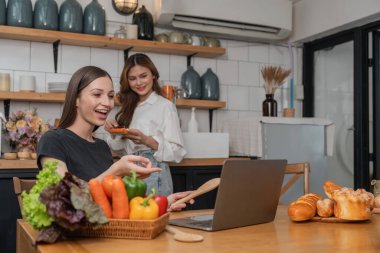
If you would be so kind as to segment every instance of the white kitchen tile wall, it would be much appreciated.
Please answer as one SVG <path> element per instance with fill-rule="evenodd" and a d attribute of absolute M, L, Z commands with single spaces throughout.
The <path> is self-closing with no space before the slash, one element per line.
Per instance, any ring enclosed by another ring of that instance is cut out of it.
<path fill-rule="evenodd" d="M 73 73 L 78 69 L 84 66 L 90 65 L 91 63 L 91 48 L 87 47 L 72 46 L 66 45 L 62 45 L 62 66 L 60 70 L 61 73 L 66 73 L 71 74 Z"/>
<path fill-rule="evenodd" d="M 0 69 L 21 70 L 30 70 L 30 52 L 31 48 L 30 45 L 31 43 L 26 41 L 8 40 L 2 39 L 0 42 Z"/>
<path fill-rule="evenodd" d="M 105 49 L 99 48 L 91 48 L 91 63 L 89 64 L 102 68 L 108 72 L 111 76 L 112 77 L 119 77 L 118 66 L 118 51 L 114 50 Z"/>
<path fill-rule="evenodd" d="M 269 44 L 257 43 L 251 43 L 248 48 L 249 50 L 249 61 L 251 62 L 268 63 L 269 61 Z"/>
<path fill-rule="evenodd" d="M 249 53 L 248 42 L 234 41 L 228 41 L 227 44 L 227 46 L 229 49 L 226 54 L 228 60 L 244 61 L 248 61 L 249 59 Z"/>
<path fill-rule="evenodd" d="M 220 82 L 227 85 L 237 85 L 238 83 L 238 63 L 237 61 L 217 60 L 217 69 L 216 74 L 218 75 L 219 79 Z"/>
<path fill-rule="evenodd" d="M 261 106 L 265 96 L 260 68 L 265 65 L 272 64 L 289 68 L 288 50 L 286 46 L 278 46 L 261 43 L 252 43 L 222 40 L 222 45 L 226 47 L 227 54 L 214 59 L 193 57 L 191 63 L 201 76 L 209 67 L 219 76 L 220 86 L 220 100 L 226 101 L 227 106 L 223 109 L 214 110 L 213 131 L 219 130 L 224 120 L 242 118 L 261 115 Z M 17 81 L 20 75 L 28 74 L 35 75 L 37 79 L 37 91 L 47 91 L 47 82 L 69 82 L 72 73 L 81 67 L 91 64 L 99 66 L 107 70 L 112 76 L 116 91 L 119 90 L 119 79 L 124 63 L 124 52 L 120 50 L 102 49 L 62 45 L 59 50 L 58 65 L 58 73 L 53 73 L 52 44 L 0 39 L 0 72 L 6 72 L 11 74 L 12 90 L 18 90 L 19 86 Z M 187 68 L 187 60 L 186 56 L 169 55 L 148 53 L 160 72 L 160 79 L 175 86 L 180 86 L 181 75 Z M 11 102 L 11 111 L 19 109 L 32 109 L 35 105 L 43 118 L 51 120 L 60 117 L 62 105 L 46 103 L 37 103 Z M 209 117 L 208 110 L 197 110 L 197 115 L 200 131 L 209 131 Z M 293 50 L 296 68 L 295 75 L 295 84 L 300 83 L 302 62 L 301 49 Z M 279 104 L 279 116 L 281 113 L 283 104 L 288 104 L 288 88 L 283 91 L 278 90 L 275 97 Z M 187 131 L 187 123 L 190 117 L 190 109 L 178 109 L 183 131 Z M 100 136 L 104 136 L 104 131 L 102 127 L 98 131 Z M 297 115 L 300 115 L 299 102 L 296 106 Z M 117 110 L 115 108 L 109 118 L 113 118 Z M 4 110 L 1 104 L 0 110 Z"/>
<path fill-rule="evenodd" d="M 169 81 L 172 82 L 180 82 L 181 80 L 181 76 L 184 71 L 186 71 L 187 67 L 187 58 L 182 56 L 170 55 L 169 77 Z M 164 80 L 161 75 L 161 80 Z"/>
<path fill-rule="evenodd" d="M 249 110 L 249 87 L 245 86 L 229 86 L 228 89 L 228 101 L 227 108 L 230 110 L 238 110 L 236 111 L 245 110 Z"/>
<path fill-rule="evenodd" d="M 261 66 L 257 63 L 251 62 L 239 62 L 238 68 L 239 80 L 239 85 L 254 86 L 260 87 L 259 86 L 260 82 L 260 71 L 259 66 Z"/>
<path fill-rule="evenodd" d="M 54 64 L 53 55 L 52 44 L 50 43 L 41 43 L 31 42 L 31 68 L 29 68 L 33 71 L 48 72 L 54 72 Z M 62 50 L 58 50 L 59 53 Z"/>

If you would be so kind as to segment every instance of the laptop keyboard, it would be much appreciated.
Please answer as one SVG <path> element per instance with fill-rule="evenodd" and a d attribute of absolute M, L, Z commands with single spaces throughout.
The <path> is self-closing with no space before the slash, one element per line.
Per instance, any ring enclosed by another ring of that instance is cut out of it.
<path fill-rule="evenodd" d="M 206 227 L 211 227 L 212 223 L 212 220 L 203 220 L 201 221 L 193 221 L 189 222 L 189 224 L 197 226 Z"/>

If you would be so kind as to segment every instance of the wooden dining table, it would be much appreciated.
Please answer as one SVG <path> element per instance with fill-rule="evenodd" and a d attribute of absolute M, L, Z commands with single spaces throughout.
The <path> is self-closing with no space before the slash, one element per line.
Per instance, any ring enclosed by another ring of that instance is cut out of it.
<path fill-rule="evenodd" d="M 53 244 L 35 244 L 35 239 L 38 231 L 33 230 L 30 225 L 23 220 L 17 220 L 17 253 L 29 253 L 33 252 L 46 253 L 134 253 L 150 252 L 154 253 L 177 252 L 181 253 L 192 252 L 216 252 L 220 253 L 229 252 L 287 252 L 291 253 L 304 252 L 312 253 L 341 252 L 380 252 L 380 214 L 373 214 L 369 221 L 360 222 L 336 223 L 309 221 L 305 222 L 293 222 L 288 219 L 286 206 L 279 206 L 274 222 L 212 232 L 181 228 L 178 228 L 185 232 L 195 233 L 204 236 L 203 242 L 190 243 L 175 241 L 172 234 L 164 232 L 154 239 L 150 240 L 117 239 L 93 238 L 77 238 L 60 241 Z M 172 213 L 171 218 L 190 216 L 196 213 L 209 213 L 213 210 L 200 210 L 196 211 L 187 211 Z M 237 213 L 236 215 L 245 215 Z"/>

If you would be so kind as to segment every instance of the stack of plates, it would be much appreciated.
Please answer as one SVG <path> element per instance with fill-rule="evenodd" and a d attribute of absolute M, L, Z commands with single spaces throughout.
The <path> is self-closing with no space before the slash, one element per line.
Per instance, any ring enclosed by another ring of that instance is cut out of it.
<path fill-rule="evenodd" d="M 48 83 L 48 91 L 51 92 L 56 92 L 60 93 L 62 92 L 66 92 L 66 91 L 68 87 L 68 83 L 66 82 L 52 82 Z"/>

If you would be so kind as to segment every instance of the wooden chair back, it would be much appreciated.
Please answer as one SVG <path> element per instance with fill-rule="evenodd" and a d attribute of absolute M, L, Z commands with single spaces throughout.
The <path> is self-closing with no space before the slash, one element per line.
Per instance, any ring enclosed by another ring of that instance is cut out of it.
<path fill-rule="evenodd" d="M 13 181 L 14 189 L 16 195 L 18 199 L 20 210 L 21 212 L 22 208 L 22 201 L 21 194 L 24 190 L 29 191 L 34 185 L 36 181 L 37 180 L 31 179 L 21 179 L 17 177 L 13 177 Z"/>
<path fill-rule="evenodd" d="M 296 183 L 297 180 L 303 176 L 304 194 L 310 193 L 309 192 L 309 183 L 310 171 L 310 167 L 309 163 L 305 162 L 306 163 L 293 163 L 287 164 L 285 171 L 285 174 L 293 174 L 293 175 L 283 186 L 281 190 L 281 196 L 292 186 Z"/>

